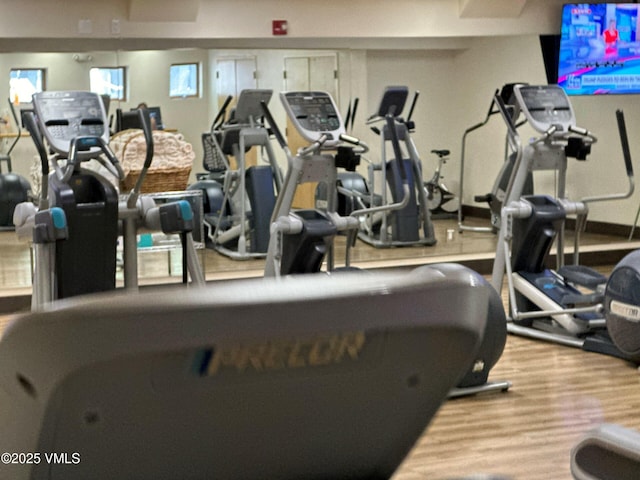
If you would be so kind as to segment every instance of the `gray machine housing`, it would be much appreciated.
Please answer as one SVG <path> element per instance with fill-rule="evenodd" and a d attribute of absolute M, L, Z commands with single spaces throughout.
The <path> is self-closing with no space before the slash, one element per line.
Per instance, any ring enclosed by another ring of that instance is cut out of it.
<path fill-rule="evenodd" d="M 483 332 L 491 287 L 477 281 L 477 274 L 459 265 L 443 271 L 426 266 L 405 274 L 310 275 L 286 279 L 253 279 L 202 289 L 166 289 L 129 296 L 114 292 L 57 302 L 49 311 L 15 317 L 0 341 L 0 420 L 3 430 L 0 445 L 1 452 L 41 452 L 41 461 L 0 464 L 0 477 L 14 479 L 203 479 L 274 478 L 281 479 L 388 479 L 418 439 L 448 393 L 470 365 Z M 66 454 L 65 461 L 45 461 L 44 452 Z"/>

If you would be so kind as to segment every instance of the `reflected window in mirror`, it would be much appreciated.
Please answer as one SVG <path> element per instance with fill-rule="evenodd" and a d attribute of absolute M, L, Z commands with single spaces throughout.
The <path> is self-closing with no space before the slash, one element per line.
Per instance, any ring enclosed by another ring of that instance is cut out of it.
<path fill-rule="evenodd" d="M 44 91 L 46 86 L 45 81 L 46 77 L 46 73 L 45 69 L 40 68 L 30 69 L 10 69 L 10 98 L 14 104 L 23 103 L 30 103 L 32 100 L 32 94 Z"/>
<path fill-rule="evenodd" d="M 94 67 L 90 69 L 90 90 L 101 95 L 107 95 L 112 100 L 127 101 L 126 88 L 126 67 Z"/>
<path fill-rule="evenodd" d="M 170 67 L 170 97 L 174 98 L 183 97 L 199 97 L 199 65 L 196 63 L 186 63 L 184 64 L 172 64 Z"/>

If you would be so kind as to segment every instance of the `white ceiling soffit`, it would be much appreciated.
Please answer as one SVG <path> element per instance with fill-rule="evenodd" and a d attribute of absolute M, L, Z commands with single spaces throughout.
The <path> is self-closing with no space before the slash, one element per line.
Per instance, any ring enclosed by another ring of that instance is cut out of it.
<path fill-rule="evenodd" d="M 459 8 L 459 14 L 461 18 L 518 18 L 528 0 L 458 0 Z"/>
<path fill-rule="evenodd" d="M 129 11 L 129 21 L 138 22 L 195 22 L 197 18 L 200 2 L 200 0 L 130 0 Z"/>

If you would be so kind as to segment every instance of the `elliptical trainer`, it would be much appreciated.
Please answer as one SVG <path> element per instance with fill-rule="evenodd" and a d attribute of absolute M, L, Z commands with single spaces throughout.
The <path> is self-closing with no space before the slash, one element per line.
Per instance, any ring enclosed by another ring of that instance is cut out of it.
<path fill-rule="evenodd" d="M 611 338 L 607 329 L 607 319 L 603 312 L 604 291 L 607 278 L 597 272 L 578 264 L 579 238 L 577 234 L 573 265 L 564 265 L 564 232 L 567 215 L 577 215 L 576 230 L 578 234 L 586 221 L 588 203 L 628 198 L 634 191 L 633 169 L 622 110 L 616 113 L 629 189 L 625 192 L 573 201 L 565 198 L 566 173 L 568 156 L 584 161 L 596 139 L 589 131 L 576 126 L 574 113 L 568 98 L 563 90 L 556 86 L 522 86 L 514 88 L 517 104 L 531 125 L 541 135 L 523 148 L 513 121 L 507 123 L 511 140 L 518 147 L 516 160 L 502 211 L 502 227 L 500 231 L 493 270 L 492 283 L 497 292 L 501 290 L 506 273 L 510 305 L 509 332 L 639 362 L 640 355 L 622 351 Z M 550 170 L 556 172 L 558 197 L 547 195 L 522 195 L 527 175 L 532 170 Z M 557 248 L 557 270 L 546 268 L 546 261 L 554 240 Z"/>
<path fill-rule="evenodd" d="M 337 210 L 337 197 L 335 187 L 337 180 L 336 154 L 338 147 L 346 148 L 345 143 L 353 145 L 352 155 L 347 155 L 353 162 L 353 157 L 366 152 L 368 148 L 364 143 L 344 133 L 344 126 L 332 97 L 327 92 L 284 92 L 279 95 L 289 117 L 302 137 L 312 144 L 293 155 L 265 103 L 262 104 L 266 119 L 288 159 L 288 169 L 271 218 L 270 239 L 265 268 L 265 276 L 282 276 L 291 274 L 319 272 L 326 257 L 328 271 L 334 270 L 333 241 L 338 232 L 348 233 L 345 266 L 349 267 L 349 252 L 354 242 L 359 222 L 354 216 L 341 216 Z M 293 201 L 298 185 L 312 182 L 325 183 L 328 194 L 321 208 L 292 211 Z"/>
<path fill-rule="evenodd" d="M 56 299 L 116 289 L 116 241 L 121 231 L 124 242 L 125 289 L 137 289 L 137 246 L 136 235 L 138 226 L 180 234 L 186 259 L 183 265 L 185 282 L 187 269 L 194 283 L 203 284 L 204 280 L 191 235 L 194 220 L 190 205 L 187 201 L 168 203 L 157 208 L 151 197 L 139 197 L 140 188 L 153 157 L 153 139 L 147 117 L 139 110 L 147 147 L 144 167 L 134 188 L 120 199 L 114 184 L 96 172 L 82 167 L 83 162 L 95 159 L 118 180 L 123 180 L 124 174 L 118 160 L 108 146 L 109 135 L 103 102 L 97 94 L 88 92 L 41 92 L 32 96 L 35 113 L 25 112 L 24 119 L 40 157 L 43 178 L 39 204 L 21 203 L 16 209 L 14 216 L 18 237 L 33 242 L 36 253 L 32 308 L 36 309 Z M 56 170 L 49 176 L 49 160 Z M 47 150 L 54 152 L 50 159 Z"/>
<path fill-rule="evenodd" d="M 262 115 L 261 102 L 269 103 L 273 90 L 259 89 L 249 89 L 241 92 L 236 106 L 226 120 L 226 110 L 233 98 L 228 97 L 213 123 L 210 134 L 203 138 L 204 147 L 209 149 L 215 164 L 204 166 L 211 173 L 189 188 L 202 190 L 208 210 L 205 216 L 205 225 L 212 247 L 224 255 L 236 260 L 265 257 L 268 249 L 270 219 L 276 201 L 276 197 L 282 186 L 282 178 L 267 130 L 259 119 Z M 248 166 L 245 155 L 253 147 L 259 147 L 266 155 L 267 165 Z M 235 157 L 236 165 L 234 169 L 229 157 Z"/>
<path fill-rule="evenodd" d="M 415 126 L 410 119 L 417 100 L 417 91 L 414 97 L 408 120 L 404 120 L 401 115 L 408 96 L 408 87 L 386 87 L 377 111 L 367 122 L 381 138 L 381 162 L 369 164 L 369 194 L 352 190 L 353 197 L 366 200 L 366 205 L 375 205 L 379 202 L 383 208 L 365 209 L 366 214 L 360 216 L 361 228 L 358 236 L 363 241 L 375 247 L 411 246 L 415 245 L 430 246 L 435 245 L 436 241 L 428 203 L 427 194 L 423 179 L 421 160 L 410 133 Z M 390 206 L 404 201 L 403 176 L 406 176 L 409 187 L 409 195 L 404 206 L 398 208 Z M 376 183 L 375 172 L 381 172 L 382 191 L 377 195 L 374 187 Z M 395 158 L 399 155 L 402 162 L 387 158 L 387 146 L 390 142 L 393 146 Z M 374 124 L 383 120 L 387 123 L 379 130 Z M 393 145 L 392 134 L 398 138 L 398 146 Z M 401 151 L 400 145 L 404 145 L 407 156 Z M 390 192 L 391 198 L 387 194 L 387 186 Z M 394 122 L 388 122 L 389 117 Z"/>
<path fill-rule="evenodd" d="M 68 232 L 64 241 L 57 239 L 52 265 L 41 267 L 55 276 L 52 287 L 56 290 L 51 298 L 65 298 L 82 294 L 111 290 L 115 288 L 116 261 L 115 256 L 118 233 L 118 194 L 114 186 L 103 177 L 80 167 L 82 162 L 94 158 L 102 158 L 101 164 L 119 180 L 125 177 L 117 159 L 108 147 L 108 131 L 105 121 L 106 116 L 102 102 L 97 95 L 86 92 L 43 92 L 33 95 L 34 114 L 27 111 L 24 116 L 27 128 L 40 154 L 43 166 L 47 163 L 47 170 L 43 172 L 40 211 L 56 206 L 64 212 Z M 54 153 L 51 162 L 55 171 L 48 177 L 48 157 L 44 139 Z M 21 231 L 18 236 L 29 235 L 31 225 L 21 222 Z"/>

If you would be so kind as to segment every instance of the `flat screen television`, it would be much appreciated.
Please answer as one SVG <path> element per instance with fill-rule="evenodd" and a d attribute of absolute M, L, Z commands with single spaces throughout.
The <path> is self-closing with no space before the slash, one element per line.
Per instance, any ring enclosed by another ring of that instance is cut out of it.
<path fill-rule="evenodd" d="M 638 13 L 640 5 L 633 3 L 574 3 L 563 5 L 558 67 L 558 84 L 570 95 L 629 94 L 640 94 L 640 42 L 638 36 Z"/>

